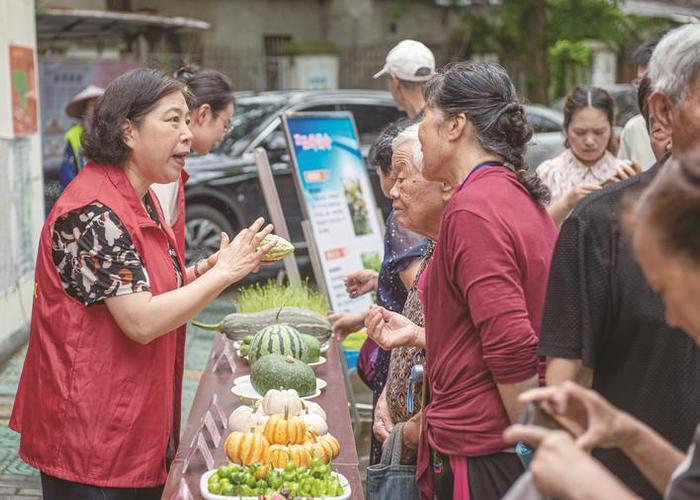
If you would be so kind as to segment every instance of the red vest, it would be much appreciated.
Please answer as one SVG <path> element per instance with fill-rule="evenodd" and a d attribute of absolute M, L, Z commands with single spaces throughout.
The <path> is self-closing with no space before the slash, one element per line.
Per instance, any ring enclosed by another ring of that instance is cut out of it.
<path fill-rule="evenodd" d="M 185 325 L 143 346 L 128 338 L 120 329 L 104 304 L 85 306 L 64 292 L 52 255 L 52 229 L 58 217 L 96 201 L 108 206 L 119 218 L 130 236 L 147 270 L 152 294 L 157 295 L 176 289 L 176 277 L 168 250 L 168 241 L 176 249 L 175 237 L 166 223 L 160 229 L 147 214 L 122 168 L 93 165 L 89 163 L 70 184 L 54 206 L 41 232 L 36 268 L 34 298 L 28 350 L 10 423 L 11 428 L 21 433 L 20 457 L 46 474 L 72 481 L 104 487 L 152 487 L 166 482 L 166 451 L 172 434 L 177 445 L 180 428 L 181 394 L 185 341 Z M 164 220 L 158 205 L 158 217 Z"/>

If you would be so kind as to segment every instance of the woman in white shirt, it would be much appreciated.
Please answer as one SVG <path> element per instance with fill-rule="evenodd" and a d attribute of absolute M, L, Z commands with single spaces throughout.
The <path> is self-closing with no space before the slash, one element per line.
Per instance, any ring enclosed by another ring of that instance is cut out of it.
<path fill-rule="evenodd" d="M 606 90 L 595 87 L 574 87 L 565 100 L 563 132 L 565 137 L 566 150 L 558 156 L 542 163 L 536 172 L 551 191 L 551 201 L 548 210 L 558 227 L 582 198 L 591 193 L 602 188 L 605 184 L 625 179 L 639 173 L 640 169 L 636 163 L 616 158 L 612 151 L 615 141 L 613 130 L 615 110 L 614 100 Z"/>

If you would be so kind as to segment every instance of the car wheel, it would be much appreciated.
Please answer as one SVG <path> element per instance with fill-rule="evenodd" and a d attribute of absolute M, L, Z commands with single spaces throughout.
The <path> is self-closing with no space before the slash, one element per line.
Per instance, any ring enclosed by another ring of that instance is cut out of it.
<path fill-rule="evenodd" d="M 187 207 L 186 214 L 185 237 L 186 245 L 185 258 L 188 265 L 193 264 L 199 260 L 205 258 L 219 250 L 221 232 L 225 232 L 233 239 L 235 229 L 224 214 L 218 210 L 210 206 L 201 204 L 196 204 Z"/>

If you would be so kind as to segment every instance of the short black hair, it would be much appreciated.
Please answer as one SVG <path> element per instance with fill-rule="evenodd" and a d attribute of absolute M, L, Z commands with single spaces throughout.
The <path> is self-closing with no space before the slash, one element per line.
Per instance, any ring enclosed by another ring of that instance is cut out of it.
<path fill-rule="evenodd" d="M 105 165 L 124 166 L 132 152 L 123 139 L 123 123 L 128 120 L 138 126 L 143 119 L 157 104 L 160 99 L 174 92 L 182 92 L 187 102 L 188 106 L 192 106 L 192 97 L 186 89 L 185 84 L 158 70 L 143 68 L 139 68 L 128 72 L 115 79 L 107 88 L 97 103 L 91 125 L 84 135 L 82 141 L 83 152 L 86 157 L 98 164 Z"/>
<path fill-rule="evenodd" d="M 640 81 L 637 91 L 638 107 L 639 105 L 640 112 L 644 119 L 646 124 L 647 130 L 650 130 L 649 109 L 648 100 L 652 92 L 652 87 L 650 78 L 646 74 Z"/>
<path fill-rule="evenodd" d="M 633 54 L 633 59 L 636 67 L 638 68 L 642 67 L 646 68 L 648 66 L 654 50 L 660 40 L 655 39 L 645 42 L 638 47 Z"/>
<path fill-rule="evenodd" d="M 175 74 L 176 79 L 186 84 L 189 91 L 192 93 L 194 101 L 193 106 L 197 108 L 205 104 L 209 105 L 214 113 L 221 113 L 234 99 L 231 81 L 227 76 L 218 71 L 210 69 L 202 69 L 194 65 L 189 65 L 180 68 Z"/>
<path fill-rule="evenodd" d="M 368 162 L 371 167 L 379 167 L 383 174 L 388 175 L 391 169 L 393 150 L 392 144 L 394 139 L 398 136 L 398 134 L 414 122 L 406 118 L 402 118 L 387 125 L 379 134 L 370 148 L 368 155 Z"/>

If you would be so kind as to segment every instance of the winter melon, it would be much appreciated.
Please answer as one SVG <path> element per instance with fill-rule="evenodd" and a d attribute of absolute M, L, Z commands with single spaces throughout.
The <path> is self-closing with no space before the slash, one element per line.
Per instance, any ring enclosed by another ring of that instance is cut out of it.
<path fill-rule="evenodd" d="M 316 378 L 313 369 L 303 362 L 296 359 L 289 355 L 270 354 L 259 359 L 251 368 L 250 380 L 253 387 L 262 396 L 272 389 L 284 390 L 293 388 L 302 397 L 312 395 L 316 390 Z"/>

